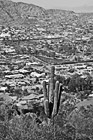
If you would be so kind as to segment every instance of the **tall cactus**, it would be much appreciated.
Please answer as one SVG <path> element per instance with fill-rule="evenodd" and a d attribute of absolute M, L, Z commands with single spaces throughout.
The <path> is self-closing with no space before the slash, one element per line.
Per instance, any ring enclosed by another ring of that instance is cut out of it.
<path fill-rule="evenodd" d="M 43 81 L 43 87 L 44 101 L 44 108 L 45 114 L 46 114 L 48 118 L 54 118 L 57 114 L 59 109 L 61 94 L 62 88 L 62 84 L 59 83 L 59 81 L 55 81 L 54 76 L 55 78 L 55 68 L 53 65 L 51 68 L 51 72 L 50 79 L 48 84 L 48 88 L 47 85 L 46 81 Z"/>

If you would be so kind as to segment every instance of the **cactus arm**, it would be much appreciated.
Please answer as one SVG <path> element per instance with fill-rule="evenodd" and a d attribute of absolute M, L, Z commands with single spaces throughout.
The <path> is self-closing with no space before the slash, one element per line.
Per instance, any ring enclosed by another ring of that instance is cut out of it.
<path fill-rule="evenodd" d="M 50 87 L 50 80 L 49 78 L 48 86 L 47 95 L 49 101 L 49 97 Z"/>
<path fill-rule="evenodd" d="M 57 106 L 57 114 L 59 109 L 61 97 L 62 89 L 62 84 L 60 84 L 59 91 L 58 101 Z"/>
<path fill-rule="evenodd" d="M 46 115 L 49 116 L 50 112 L 49 114 L 49 102 L 47 94 L 47 90 L 46 81 L 43 81 L 43 87 L 44 99 L 44 110 Z"/>
<path fill-rule="evenodd" d="M 46 85 L 46 81 L 43 81 L 43 87 L 44 99 L 45 101 L 47 98 L 47 90 Z"/>
<path fill-rule="evenodd" d="M 52 117 L 55 117 L 57 115 L 57 111 L 58 107 L 57 109 L 58 103 L 58 97 L 59 85 L 59 81 L 57 81 L 55 87 L 54 102 L 52 114 Z"/>
<path fill-rule="evenodd" d="M 46 100 L 44 100 L 44 106 L 45 114 L 48 116 L 46 117 L 50 117 L 49 106 L 49 102 L 46 98 Z"/>

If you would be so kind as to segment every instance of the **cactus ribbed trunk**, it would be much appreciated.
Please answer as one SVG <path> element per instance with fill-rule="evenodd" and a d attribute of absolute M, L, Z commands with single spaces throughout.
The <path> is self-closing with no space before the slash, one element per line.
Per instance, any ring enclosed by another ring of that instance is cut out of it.
<path fill-rule="evenodd" d="M 60 104 L 61 96 L 62 90 L 63 92 L 62 85 L 63 84 L 60 84 L 58 97 L 57 109 L 57 113 L 58 113 Z"/>
<path fill-rule="evenodd" d="M 49 96 L 49 102 L 52 103 L 53 103 L 54 99 L 54 75 L 55 67 L 53 65 L 51 68 L 51 73 L 50 77 L 51 75 L 50 80 L 50 90 L 49 93 L 50 91 Z"/>
<path fill-rule="evenodd" d="M 53 108 L 52 117 L 56 116 L 57 114 L 57 109 L 58 101 L 58 97 L 59 85 L 59 81 L 57 81 L 55 86 L 54 99 L 54 103 Z"/>
<path fill-rule="evenodd" d="M 43 87 L 44 99 L 45 101 L 47 98 L 47 90 L 46 85 L 46 81 L 43 81 Z"/>

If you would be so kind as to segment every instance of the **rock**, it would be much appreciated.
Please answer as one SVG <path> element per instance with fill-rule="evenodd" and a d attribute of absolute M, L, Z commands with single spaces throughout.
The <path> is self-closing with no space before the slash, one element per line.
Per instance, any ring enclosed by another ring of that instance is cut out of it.
<path fill-rule="evenodd" d="M 0 87 L 0 92 L 3 92 L 1 91 L 5 92 L 7 89 L 7 87 Z"/>
<path fill-rule="evenodd" d="M 33 72 L 29 75 L 32 77 L 38 77 L 38 78 L 46 76 L 45 75 L 45 73 L 40 74 L 36 72 Z"/>
<path fill-rule="evenodd" d="M 30 94 L 30 95 L 23 97 L 22 100 L 30 100 L 37 99 L 37 96 L 34 94 Z"/>
<path fill-rule="evenodd" d="M 22 78 L 25 76 L 22 74 L 16 74 L 14 75 L 6 75 L 5 78 L 10 78 L 8 79 L 16 78 L 14 79 Z"/>
<path fill-rule="evenodd" d="M 5 94 L 1 93 L 3 94 L 0 94 L 0 99 L 4 99 L 2 100 L 5 101 L 7 103 L 12 103 L 13 101 L 13 100 L 9 95 Z"/>
<path fill-rule="evenodd" d="M 26 105 L 27 102 L 24 100 L 25 101 L 21 101 L 16 105 L 18 106 L 22 105 Z"/>
<path fill-rule="evenodd" d="M 30 79 L 33 84 L 38 82 L 38 78 L 36 77 Z"/>
<path fill-rule="evenodd" d="M 16 101 L 17 100 L 17 96 L 10 96 L 13 101 Z"/>
<path fill-rule="evenodd" d="M 31 89 L 34 90 L 41 90 L 42 89 L 42 85 L 38 84 L 38 85 L 31 86 Z"/>

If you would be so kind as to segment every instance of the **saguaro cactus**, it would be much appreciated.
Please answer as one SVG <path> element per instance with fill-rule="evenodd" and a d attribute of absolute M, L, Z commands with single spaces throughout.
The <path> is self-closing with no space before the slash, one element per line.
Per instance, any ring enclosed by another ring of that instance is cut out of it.
<path fill-rule="evenodd" d="M 54 118 L 57 114 L 59 109 L 61 94 L 62 88 L 62 84 L 59 83 L 59 81 L 55 81 L 55 77 L 54 79 L 55 75 L 55 68 L 53 65 L 51 68 L 51 72 L 50 79 L 48 85 L 47 85 L 46 81 L 43 81 L 43 87 L 44 101 L 44 108 L 45 114 L 46 114 L 48 118 Z"/>

